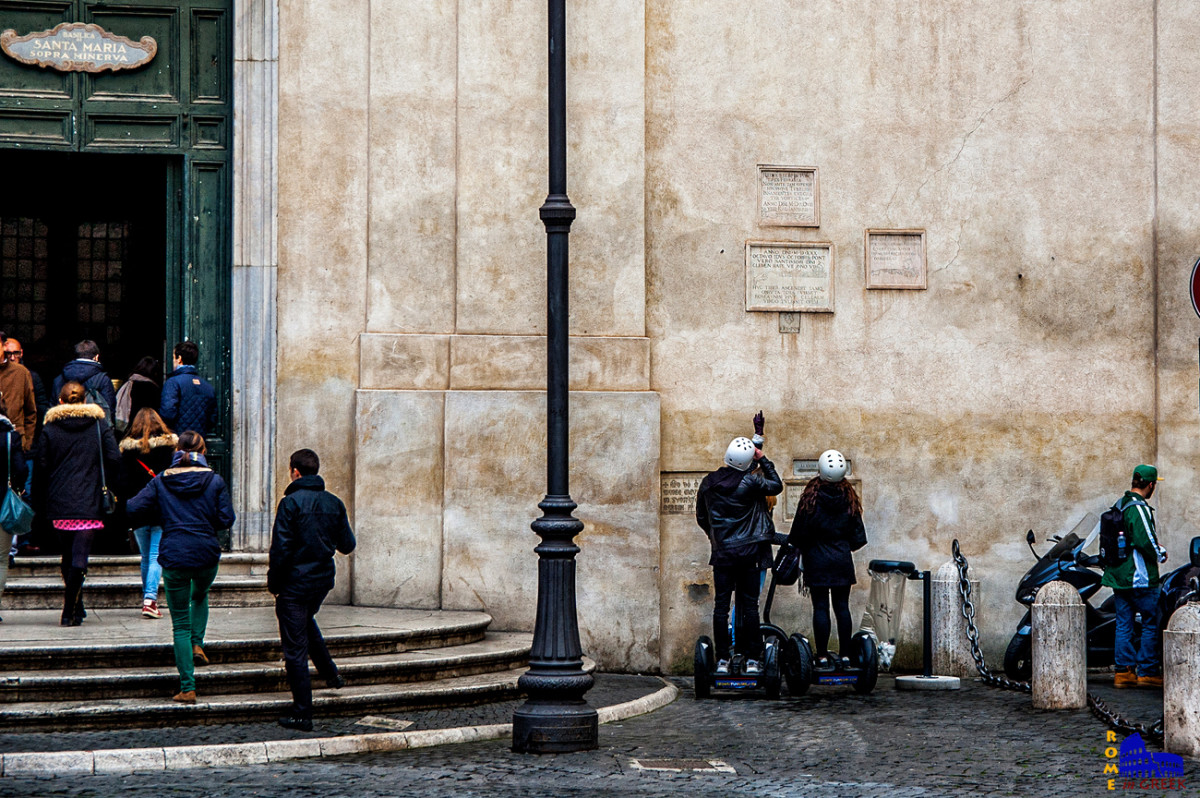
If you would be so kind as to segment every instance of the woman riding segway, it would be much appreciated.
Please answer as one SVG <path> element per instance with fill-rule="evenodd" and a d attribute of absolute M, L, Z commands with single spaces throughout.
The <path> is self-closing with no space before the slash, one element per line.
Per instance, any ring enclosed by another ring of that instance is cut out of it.
<path fill-rule="evenodd" d="M 861 502 L 853 487 L 845 478 L 847 467 L 845 458 L 837 450 L 827 450 L 818 460 L 818 476 L 809 481 L 800 497 L 788 540 L 801 553 L 804 583 L 810 591 L 813 610 L 813 624 L 818 670 L 848 667 L 851 659 L 848 655 L 852 637 L 852 624 L 848 601 L 851 587 L 856 581 L 852 553 L 866 545 L 867 541 L 863 523 Z M 831 630 L 830 599 L 836 620 L 841 657 L 835 660 L 827 649 Z"/>

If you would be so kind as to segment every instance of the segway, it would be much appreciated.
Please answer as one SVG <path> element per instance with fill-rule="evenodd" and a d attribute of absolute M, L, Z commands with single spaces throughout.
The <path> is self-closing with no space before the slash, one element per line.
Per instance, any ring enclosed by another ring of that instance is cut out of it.
<path fill-rule="evenodd" d="M 794 695 L 803 695 L 811 684 L 828 685 L 849 685 L 859 694 L 869 694 L 875 689 L 878 677 L 878 653 L 875 638 L 863 631 L 858 631 L 851 639 L 849 657 L 832 658 L 824 663 L 817 663 L 810 642 L 798 632 L 789 637 L 784 651 L 789 691 Z M 877 573 L 898 572 L 911 576 L 917 572 L 915 566 L 909 562 L 872 560 L 869 567 Z"/>

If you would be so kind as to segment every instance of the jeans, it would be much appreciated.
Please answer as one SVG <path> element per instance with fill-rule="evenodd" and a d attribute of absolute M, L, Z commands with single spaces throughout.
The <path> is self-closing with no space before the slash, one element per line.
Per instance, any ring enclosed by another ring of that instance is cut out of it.
<path fill-rule="evenodd" d="M 1161 665 L 1158 652 L 1158 588 L 1135 588 L 1114 590 L 1116 619 L 1114 660 L 1118 669 L 1135 667 L 1139 676 L 1155 676 L 1161 674 Z M 1141 641 L 1133 641 L 1134 612 L 1141 613 Z"/>
<path fill-rule="evenodd" d="M 275 605 L 285 663 L 285 670 L 293 698 L 293 716 L 312 719 L 312 693 L 308 662 L 311 657 L 319 676 L 328 681 L 338 677 L 338 670 L 330 655 L 314 617 L 320 609 L 326 593 L 301 598 L 277 596 Z"/>
<path fill-rule="evenodd" d="M 147 526 L 132 530 L 141 554 L 141 576 L 144 601 L 157 601 L 162 570 L 158 560 L 158 551 L 163 529 L 159 526 Z"/>
<path fill-rule="evenodd" d="M 219 568 L 215 565 L 209 568 L 187 569 L 163 568 L 163 577 L 172 626 L 175 662 L 180 676 L 180 692 L 195 691 L 193 654 L 192 646 L 203 646 L 208 618 L 208 592 Z"/>
<path fill-rule="evenodd" d="M 728 622 L 731 600 L 736 591 L 735 618 L 736 651 L 748 659 L 759 659 L 762 653 L 763 643 L 759 623 L 758 604 L 762 583 L 762 570 L 756 557 L 742 564 L 713 566 L 715 593 L 713 615 L 713 624 L 715 653 L 718 660 L 729 659 L 734 642 L 730 638 Z"/>

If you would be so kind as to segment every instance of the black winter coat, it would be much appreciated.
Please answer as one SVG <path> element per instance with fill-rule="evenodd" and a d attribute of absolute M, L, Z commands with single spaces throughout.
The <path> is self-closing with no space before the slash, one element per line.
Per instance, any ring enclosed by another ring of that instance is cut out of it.
<path fill-rule="evenodd" d="M 20 433 L 16 431 L 15 426 L 4 416 L 0 414 L 0 451 L 0 465 L 0 499 L 4 498 L 7 485 L 15 486 L 19 494 L 24 489 L 27 472 L 27 468 L 22 448 L 22 439 Z M 9 462 L 11 458 L 11 474 L 9 468 Z M 11 452 L 11 456 L 5 452 Z"/>
<path fill-rule="evenodd" d="M 127 509 L 131 524 L 137 526 L 160 525 L 163 529 L 158 558 L 162 568 L 175 569 L 211 568 L 219 563 L 220 547 L 215 531 L 229 528 L 235 522 L 235 515 L 226 482 L 208 467 L 202 456 L 195 463 L 185 460 L 161 473 L 128 502 Z"/>
<path fill-rule="evenodd" d="M 33 479 L 31 492 L 34 510 L 48 519 L 103 520 L 101 490 L 102 476 L 113 493 L 119 471 L 120 457 L 112 429 L 105 420 L 102 408 L 91 403 L 55 405 L 46 415 L 44 428 L 35 446 Z"/>
<path fill-rule="evenodd" d="M 173 433 L 149 438 L 150 452 L 141 452 L 141 439 L 127 438 L 122 440 L 119 445 L 121 460 L 117 495 L 126 501 L 141 491 L 154 477 L 170 468 L 178 438 Z"/>
<path fill-rule="evenodd" d="M 356 540 L 349 524 L 344 504 L 337 496 L 325 490 L 323 479 L 316 475 L 299 477 L 289 484 L 276 512 L 269 557 L 268 588 L 272 593 L 285 598 L 306 599 L 322 596 L 333 588 L 335 574 L 334 551 L 349 554 L 355 549 Z"/>
<path fill-rule="evenodd" d="M 861 514 L 851 514 L 848 502 L 838 488 L 831 484 L 821 484 L 814 509 L 808 514 L 796 513 L 787 541 L 801 552 L 805 584 L 811 587 L 834 587 L 854 585 L 856 581 L 852 552 L 866 544 L 866 538 Z"/>
<path fill-rule="evenodd" d="M 697 494 L 696 515 L 697 522 L 709 538 L 712 549 L 709 565 L 725 565 L 743 562 L 750 557 L 764 557 L 770 561 L 770 543 L 773 539 L 775 529 L 765 497 L 782 493 L 783 485 L 772 462 L 764 456 L 757 461 L 758 469 L 742 472 L 727 466 L 710 473 L 702 481 Z"/>

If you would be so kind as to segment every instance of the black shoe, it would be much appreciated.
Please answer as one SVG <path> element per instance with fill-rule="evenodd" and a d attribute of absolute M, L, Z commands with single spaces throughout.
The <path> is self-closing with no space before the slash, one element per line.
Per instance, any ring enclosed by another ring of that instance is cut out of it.
<path fill-rule="evenodd" d="M 285 728 L 309 732 L 313 731 L 313 724 L 311 719 L 293 715 L 282 716 L 278 720 L 278 724 Z"/>
<path fill-rule="evenodd" d="M 339 673 L 331 679 L 326 679 L 325 682 L 327 688 L 336 689 L 340 689 L 346 685 L 345 680 Z"/>
<path fill-rule="evenodd" d="M 9 560 L 8 564 L 10 569 L 15 567 L 15 558 L 14 556 L 10 554 L 8 560 Z"/>

